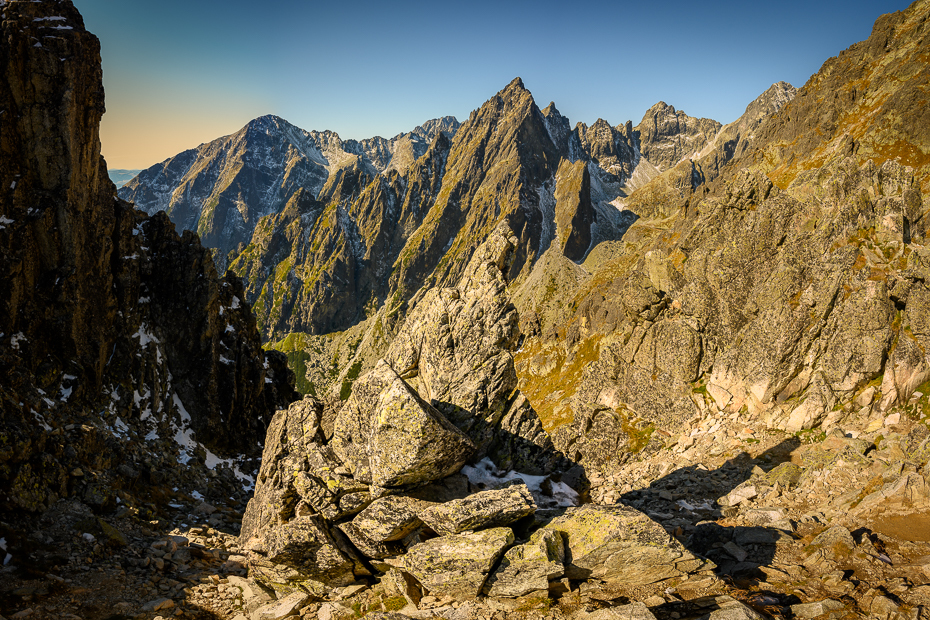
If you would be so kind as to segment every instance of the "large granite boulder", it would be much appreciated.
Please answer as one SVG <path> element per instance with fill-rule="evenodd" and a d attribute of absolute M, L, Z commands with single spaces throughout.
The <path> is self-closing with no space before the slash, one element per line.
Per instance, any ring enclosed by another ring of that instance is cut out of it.
<path fill-rule="evenodd" d="M 260 539 L 252 538 L 249 547 L 249 567 L 251 576 L 265 585 L 280 591 L 304 589 L 314 592 L 319 592 L 318 584 L 333 587 L 349 585 L 359 577 L 370 574 L 345 542 L 335 536 L 321 516 L 303 516 L 295 518 L 283 525 L 263 531 Z"/>
<path fill-rule="evenodd" d="M 440 535 L 457 534 L 465 531 L 506 525 L 526 516 L 534 514 L 537 508 L 532 495 L 524 483 L 507 487 L 479 492 L 462 499 L 454 500 L 428 508 L 420 514 L 420 519 Z"/>
<path fill-rule="evenodd" d="M 499 566 L 488 579 L 486 589 L 489 596 L 514 598 L 548 590 L 549 581 L 560 578 L 564 573 L 565 549 L 564 542 L 560 533 L 547 529 L 541 529 L 533 533 L 528 542 L 511 548 L 505 554 Z"/>
<path fill-rule="evenodd" d="M 423 502 L 411 498 L 400 496 L 388 496 L 376 500 L 370 505 L 359 513 L 352 521 L 353 526 L 370 540 L 380 542 L 395 541 L 404 538 L 423 523 L 417 514 Z"/>
<path fill-rule="evenodd" d="M 280 410 L 275 413 L 267 431 L 260 470 L 257 479 L 255 495 L 248 505 L 242 522 L 241 539 L 247 541 L 262 528 L 286 522 L 292 516 L 298 500 L 298 494 L 293 482 L 301 468 L 302 455 L 320 438 L 320 425 L 323 409 L 322 404 L 310 397 L 291 404 L 287 410 Z"/>
<path fill-rule="evenodd" d="M 383 360 L 354 386 L 352 395 L 337 417 L 331 444 L 334 451 L 350 469 L 356 479 L 383 488 L 401 488 L 417 486 L 441 479 L 457 472 L 474 451 L 474 444 L 439 412 L 426 402 Z"/>
<path fill-rule="evenodd" d="M 513 356 L 520 336 L 518 314 L 508 294 L 506 277 L 518 242 L 506 225 L 501 225 L 476 251 L 456 288 L 434 288 L 427 291 L 408 315 L 402 328 L 384 358 L 449 420 L 470 437 L 477 447 L 476 460 L 488 455 L 496 462 L 517 465 L 530 473 L 549 473 L 557 455 L 535 412 L 519 395 Z"/>
<path fill-rule="evenodd" d="M 426 541 L 411 547 L 404 559 L 406 569 L 434 596 L 447 596 L 460 600 L 472 599 L 479 595 L 489 572 L 505 550 L 514 542 L 513 532 L 508 528 L 495 528 L 471 533 L 444 536 Z"/>
<path fill-rule="evenodd" d="M 657 523 L 635 509 L 621 506 L 606 506 L 587 505 L 570 509 L 554 520 L 545 528 L 563 534 L 567 547 L 565 576 L 571 579 L 597 579 L 632 586 L 648 584 L 675 577 L 680 577 L 704 568 L 708 563 L 692 554 L 673 538 Z"/>

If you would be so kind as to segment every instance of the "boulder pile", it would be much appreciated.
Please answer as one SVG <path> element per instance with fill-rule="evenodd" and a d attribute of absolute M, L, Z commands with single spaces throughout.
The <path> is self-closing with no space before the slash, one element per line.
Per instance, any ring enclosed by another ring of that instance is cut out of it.
<path fill-rule="evenodd" d="M 484 596 L 508 602 L 549 597 L 550 590 L 575 579 L 634 586 L 649 584 L 708 570 L 714 565 L 691 554 L 661 526 L 643 514 L 626 506 L 573 506 L 585 492 L 583 471 L 554 449 L 534 410 L 517 390 L 512 353 L 519 339 L 516 313 L 507 296 L 504 275 L 517 243 L 508 229 L 499 228 L 476 253 L 457 288 L 427 291 L 383 360 L 353 384 L 352 393 L 338 412 L 329 413 L 320 402 L 309 396 L 276 414 L 269 427 L 255 494 L 245 513 L 240 537 L 252 579 L 280 594 L 323 600 L 332 590 L 378 579 L 389 583 L 413 603 L 425 596 L 462 601 Z M 496 466 L 524 473 L 503 475 Z"/>

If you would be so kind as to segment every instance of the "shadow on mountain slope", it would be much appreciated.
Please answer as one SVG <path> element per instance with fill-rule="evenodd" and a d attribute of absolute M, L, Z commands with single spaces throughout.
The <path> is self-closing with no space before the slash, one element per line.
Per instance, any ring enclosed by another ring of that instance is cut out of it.
<path fill-rule="evenodd" d="M 800 446 L 800 441 L 793 436 L 753 458 L 744 451 L 714 470 L 706 470 L 700 464 L 679 468 L 655 481 L 646 489 L 629 491 L 621 496 L 619 502 L 643 511 L 672 531 L 690 551 L 713 561 L 717 565 L 716 574 L 729 582 L 740 584 L 765 577 L 759 568 L 771 565 L 779 539 L 792 536 L 793 527 L 786 514 L 773 501 L 781 492 L 794 473 L 795 467 L 790 462 L 792 452 Z M 730 503 L 741 503 L 750 499 L 758 500 L 758 505 L 745 511 L 743 516 L 750 526 L 726 526 L 726 518 L 738 512 Z M 759 487 L 772 489 L 757 496 Z M 744 484 L 751 481 L 760 483 L 753 485 Z"/>

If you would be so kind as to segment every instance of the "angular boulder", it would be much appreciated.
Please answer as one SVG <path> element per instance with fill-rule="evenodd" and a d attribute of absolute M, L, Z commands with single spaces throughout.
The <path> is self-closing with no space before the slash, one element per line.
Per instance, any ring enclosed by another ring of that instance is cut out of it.
<path fill-rule="evenodd" d="M 501 555 L 514 541 L 513 531 L 508 528 L 495 528 L 472 533 L 444 536 L 426 541 L 411 547 L 404 559 L 405 570 L 414 576 L 432 595 L 440 597 L 448 596 L 460 601 L 477 597 L 481 591 L 488 574 Z"/>
<path fill-rule="evenodd" d="M 248 557 L 250 574 L 255 580 L 276 590 L 289 590 L 308 588 L 307 583 L 316 583 L 331 587 L 348 585 L 368 572 L 352 554 L 350 548 L 335 537 L 321 516 L 304 516 L 295 518 L 283 525 L 263 531 L 260 536 L 251 538 Z"/>
<path fill-rule="evenodd" d="M 566 542 L 567 552 L 565 576 L 571 579 L 597 579 L 631 586 L 648 584 L 688 574 L 704 567 L 706 563 L 689 552 L 657 523 L 638 511 L 627 507 L 586 505 L 581 507 L 567 509 L 565 514 L 553 520 L 546 528 L 562 534 Z"/>
<path fill-rule="evenodd" d="M 439 412 L 425 401 L 383 360 L 354 385 L 352 394 L 336 420 L 331 444 L 334 451 L 351 470 L 356 479 L 383 488 L 406 488 L 428 483 L 456 473 L 475 450 L 474 444 Z"/>
<path fill-rule="evenodd" d="M 300 456 L 322 438 L 320 429 L 323 407 L 320 402 L 308 396 L 302 400 L 292 403 L 287 410 L 278 410 L 270 422 L 266 436 L 261 465 L 257 479 L 255 494 L 248 504 L 242 523 L 240 538 L 244 543 L 261 529 L 286 522 L 292 515 L 299 498 L 293 483 L 296 473 L 303 469 Z"/>
<path fill-rule="evenodd" d="M 404 546 L 399 543 L 386 542 L 373 540 L 365 535 L 353 522 L 346 522 L 337 526 L 349 539 L 357 549 L 368 558 L 379 559 L 401 555 L 405 550 Z"/>
<path fill-rule="evenodd" d="M 455 500 L 433 506 L 422 512 L 419 517 L 428 526 L 441 535 L 457 534 L 469 530 L 507 525 L 521 518 L 535 513 L 537 507 L 532 495 L 525 484 L 517 484 L 504 488 L 478 492 L 463 499 Z"/>
<path fill-rule="evenodd" d="M 403 326 L 385 355 L 387 362 L 414 385 L 419 393 L 473 440 L 478 450 L 477 459 L 488 456 L 497 463 L 535 474 L 549 473 L 558 456 L 536 413 L 519 395 L 513 355 L 519 340 L 519 317 L 507 290 L 507 278 L 518 241 L 509 228 L 502 223 L 475 252 L 455 288 L 434 288 L 428 291 L 408 315 Z"/>
<path fill-rule="evenodd" d="M 562 537 L 559 533 L 547 528 L 535 531 L 527 543 L 513 547 L 506 552 L 499 567 L 489 576 L 486 587 L 488 596 L 514 598 L 528 595 L 534 592 L 547 591 L 549 581 L 560 578 L 564 573 L 565 549 Z"/>
<path fill-rule="evenodd" d="M 386 542 L 400 540 L 412 532 L 423 523 L 417 514 L 423 502 L 411 498 L 399 496 L 388 496 L 376 500 L 358 514 L 352 521 L 354 528 L 370 540 L 378 542 Z"/>

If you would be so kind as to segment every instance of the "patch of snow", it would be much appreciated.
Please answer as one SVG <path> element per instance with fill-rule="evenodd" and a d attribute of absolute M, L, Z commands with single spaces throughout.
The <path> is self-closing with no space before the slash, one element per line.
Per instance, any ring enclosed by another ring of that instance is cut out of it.
<path fill-rule="evenodd" d="M 57 30 L 73 30 L 73 26 L 64 26 L 58 25 L 60 26 L 55 26 L 50 28 Z"/>
<path fill-rule="evenodd" d="M 131 337 L 140 339 L 140 346 L 145 347 L 148 343 L 153 342 L 157 344 L 159 343 L 158 339 L 155 336 L 148 332 L 148 329 L 145 323 L 142 323 L 139 328 L 139 330 Z"/>
<path fill-rule="evenodd" d="M 231 365 L 235 363 L 221 354 L 219 357 L 219 361 L 224 364 L 229 365 Z"/>
<path fill-rule="evenodd" d="M 182 509 L 184 506 L 180 504 L 173 503 L 169 503 L 168 506 L 172 508 L 178 509 Z"/>
<path fill-rule="evenodd" d="M 551 482 L 552 496 L 544 494 L 541 487 L 547 476 L 535 476 L 511 470 L 506 472 L 499 470 L 490 458 L 485 457 L 474 466 L 467 465 L 460 470 L 472 484 L 481 487 L 495 488 L 514 480 L 522 480 L 531 492 L 539 508 L 560 506 L 562 507 L 577 506 L 579 501 L 578 494 L 573 489 L 563 482 Z"/>
<path fill-rule="evenodd" d="M 229 324 L 226 327 L 225 332 L 228 333 L 236 333 L 235 327 L 233 325 Z"/>
<path fill-rule="evenodd" d="M 7 552 L 7 542 L 5 538 L 0 538 L 0 551 L 4 552 L 5 556 L 3 562 L 4 566 L 8 565 L 12 559 L 12 555 Z"/>
<path fill-rule="evenodd" d="M 181 415 L 181 428 L 176 428 L 174 438 L 181 448 L 178 461 L 182 464 L 189 463 L 196 448 L 203 448 L 206 454 L 205 465 L 213 471 L 218 465 L 224 465 L 231 468 L 235 476 L 244 483 L 243 490 L 247 492 L 254 490 L 254 478 L 247 474 L 242 473 L 232 459 L 221 459 L 193 438 L 193 432 L 189 426 L 191 418 L 179 397 L 174 393 L 173 400 Z"/>
<path fill-rule="evenodd" d="M 92 534 L 88 533 L 82 533 L 82 538 L 89 543 L 93 544 L 96 540 L 96 539 Z"/>
<path fill-rule="evenodd" d="M 191 496 L 195 499 L 200 501 L 204 501 L 204 496 L 199 492 L 195 490 L 191 492 Z"/>
<path fill-rule="evenodd" d="M 20 346 L 20 342 L 25 341 L 26 339 L 25 335 L 21 332 L 18 333 L 11 336 L 10 345 L 14 350 L 19 350 Z"/>
<path fill-rule="evenodd" d="M 40 17 L 33 20 L 34 22 L 49 21 L 67 21 L 67 18 L 60 16 L 51 16 L 47 17 Z"/>
<path fill-rule="evenodd" d="M 65 381 L 72 381 L 78 378 L 75 375 L 65 374 L 61 378 Z"/>
<path fill-rule="evenodd" d="M 145 440 L 147 441 L 151 441 L 160 439 L 159 434 L 158 436 L 157 430 L 152 430 L 145 436 Z"/>
<path fill-rule="evenodd" d="M 692 513 L 699 510 L 712 511 L 714 510 L 710 500 L 704 499 L 702 503 L 693 505 L 684 500 L 678 500 L 677 503 L 680 509 L 685 510 Z"/>
<path fill-rule="evenodd" d="M 41 43 L 42 42 L 38 42 L 32 47 L 37 48 L 41 48 L 43 47 Z"/>
<path fill-rule="evenodd" d="M 71 387 L 65 388 L 63 385 L 60 389 L 60 400 L 66 402 L 70 397 L 73 391 Z"/>
<path fill-rule="evenodd" d="M 16 181 L 13 181 L 10 187 L 11 190 L 15 190 L 17 183 Z M 0 221 L 3 221 L 1 220 L 5 218 L 0 218 Z"/>
<path fill-rule="evenodd" d="M 137 254 L 132 254 L 134 255 L 129 255 L 122 257 L 125 260 L 134 260 L 139 258 L 139 255 Z"/>
<path fill-rule="evenodd" d="M 53 428 L 49 425 L 47 423 L 45 419 L 42 415 L 37 412 L 33 411 L 34 417 L 39 423 L 42 428 L 47 431 L 53 431 Z"/>
<path fill-rule="evenodd" d="M 240 301 L 238 297 L 234 295 L 231 307 L 231 309 L 238 309 L 240 306 Z"/>
<path fill-rule="evenodd" d="M 139 303 L 141 304 L 146 303 L 150 303 L 150 301 L 151 301 L 149 297 L 140 297 L 139 299 Z"/>
<path fill-rule="evenodd" d="M 122 421 L 120 417 L 117 417 L 114 423 L 114 427 L 118 434 L 124 435 L 128 433 L 129 429 L 128 425 L 123 421 Z"/>
<path fill-rule="evenodd" d="M 555 213 L 556 201 L 554 195 L 554 180 L 543 184 L 536 190 L 539 197 L 538 209 L 541 216 L 540 253 L 544 252 L 548 248 L 555 239 Z"/>

